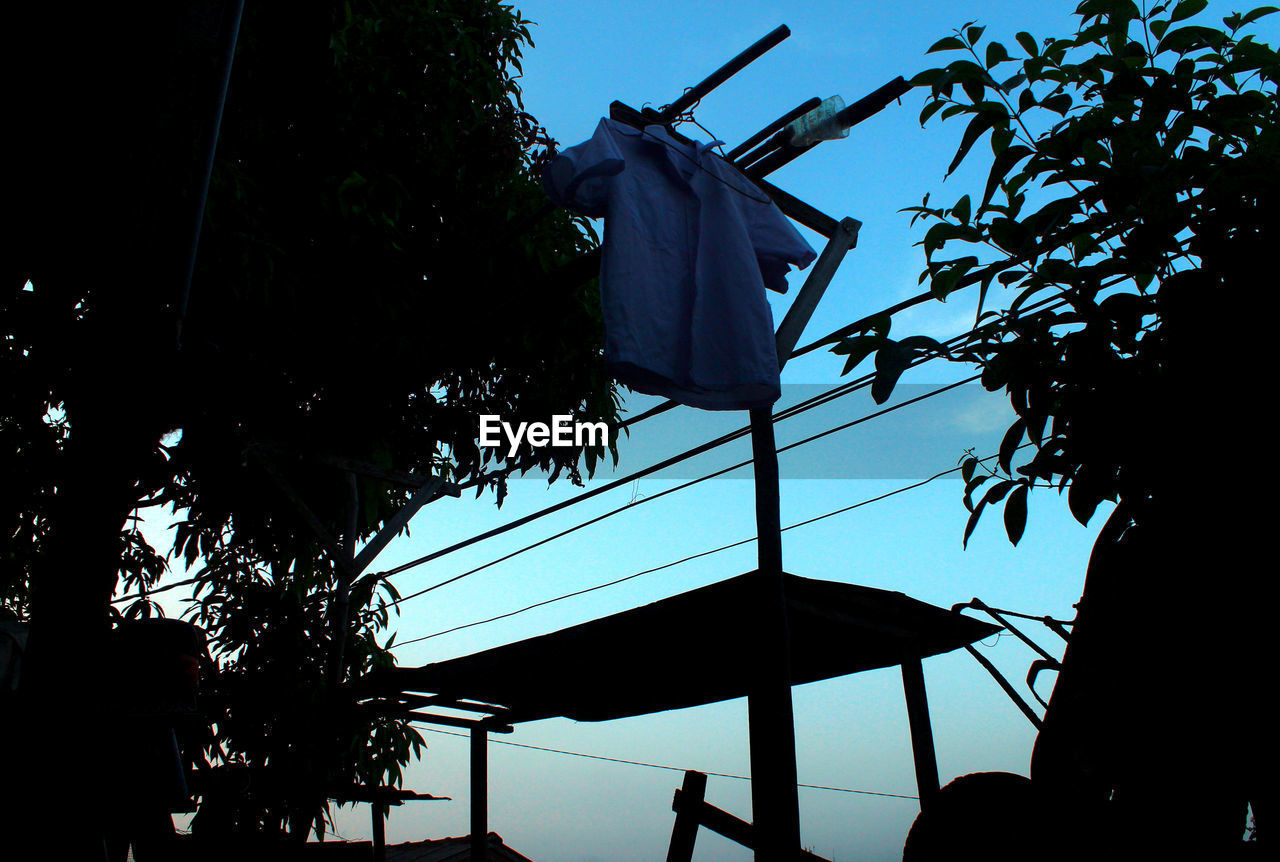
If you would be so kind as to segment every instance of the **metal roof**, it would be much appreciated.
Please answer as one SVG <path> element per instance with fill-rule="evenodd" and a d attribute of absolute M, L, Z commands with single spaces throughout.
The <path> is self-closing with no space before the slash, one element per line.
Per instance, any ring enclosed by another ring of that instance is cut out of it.
<path fill-rule="evenodd" d="M 434 703 L 464 702 L 491 704 L 489 723 L 512 723 L 558 716 L 584 721 L 601 721 L 723 701 L 747 695 L 759 665 L 759 619 L 770 606 L 769 579 L 750 573 L 556 632 L 422 667 L 385 669 L 367 678 L 365 692 L 393 698 L 404 692 L 430 692 Z M 892 591 L 784 574 L 789 619 L 792 683 L 800 684 L 887 666 L 954 650 L 999 631 L 997 627 Z"/>

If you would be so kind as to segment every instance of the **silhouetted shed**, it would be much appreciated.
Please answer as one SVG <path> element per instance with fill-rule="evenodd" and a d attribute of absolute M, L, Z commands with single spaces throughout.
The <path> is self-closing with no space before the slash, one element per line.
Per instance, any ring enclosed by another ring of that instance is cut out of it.
<path fill-rule="evenodd" d="M 471 728 L 471 812 L 473 837 L 487 833 L 487 732 L 510 732 L 512 724 L 559 716 L 585 721 L 602 721 L 747 697 L 751 721 L 753 789 L 761 781 L 795 790 L 794 758 L 766 757 L 779 732 L 793 739 L 789 686 L 900 664 L 922 807 L 939 788 L 921 659 L 966 646 L 999 631 L 998 627 L 894 592 L 844 583 L 755 571 L 620 613 L 533 638 L 422 667 L 381 669 L 362 681 L 362 692 L 376 709 L 421 720 Z M 769 685 L 786 693 L 780 709 L 751 702 Z M 478 718 L 419 711 L 424 708 L 478 714 Z M 759 852 L 761 831 L 757 821 L 751 842 Z M 485 858 L 484 842 L 475 842 L 474 858 Z M 761 632 L 785 632 L 785 638 L 761 636 Z"/>
<path fill-rule="evenodd" d="M 772 582 L 752 572 L 626 611 L 544 635 L 423 667 L 390 669 L 374 677 L 379 694 L 414 691 L 498 705 L 494 720 L 506 724 L 560 716 L 583 721 L 602 721 L 705 704 L 746 696 L 758 671 L 758 615 L 772 606 L 766 593 Z M 903 663 L 954 650 L 997 632 L 997 627 L 891 591 L 786 574 L 785 590 L 790 637 L 791 682 L 801 684 Z"/>

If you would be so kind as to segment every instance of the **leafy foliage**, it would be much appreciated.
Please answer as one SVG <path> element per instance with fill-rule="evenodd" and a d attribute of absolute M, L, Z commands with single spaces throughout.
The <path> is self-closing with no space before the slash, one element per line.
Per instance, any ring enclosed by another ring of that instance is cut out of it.
<path fill-rule="evenodd" d="M 281 572 L 225 549 L 213 555 L 203 573 L 191 619 L 208 633 L 215 662 L 207 670 L 209 695 L 202 699 L 202 709 L 216 729 L 200 766 L 245 771 L 251 778 L 228 795 L 214 779 L 204 782 L 201 812 L 193 823 L 193 831 L 204 834 L 228 829 L 249 834 L 305 834 L 312 827 L 325 832 L 329 797 L 352 785 L 401 784 L 403 766 L 425 749 L 421 734 L 403 722 L 360 707 L 333 689 L 327 649 L 331 624 L 329 596 L 313 573 Z M 380 644 L 376 635 L 388 627 L 388 602 L 399 597 L 391 585 L 367 577 L 354 588 L 351 602 L 356 611 L 346 649 L 345 671 L 347 680 L 395 663 L 389 649 L 395 636 Z"/>
<path fill-rule="evenodd" d="M 534 219 L 546 199 L 537 177 L 553 142 L 522 106 L 518 79 L 529 23 L 499 0 L 328 0 L 305 7 L 246 4 L 180 352 L 173 349 L 176 272 L 185 241 L 180 204 L 193 198 L 195 146 L 209 101 L 200 97 L 212 44 L 171 50 L 172 32 L 214 34 L 204 3 L 119 27 L 137 41 L 112 48 L 110 73 L 83 88 L 112 87 L 110 128 L 131 123 L 128 143 L 76 162 L 32 151 L 18 198 L 28 209 L 0 298 L 0 441 L 6 478 L 0 503 L 0 599 L 10 615 L 39 617 L 40 583 L 52 649 L 83 653 L 75 620 L 107 618 L 105 600 L 118 577 L 127 591 L 154 586 L 164 564 L 128 517 L 164 505 L 179 515 L 172 554 L 198 570 L 193 619 L 208 631 L 216 665 L 215 735 L 205 753 L 212 763 L 274 773 L 232 820 L 205 818 L 210 827 L 301 834 L 321 819 L 335 784 L 396 782 L 422 740 L 406 723 L 361 713 L 350 701 L 347 684 L 373 666 L 392 662 L 386 633 L 395 589 L 373 573 L 352 584 L 343 663 L 335 680 L 327 671 L 339 573 L 330 552 L 338 537 L 351 544 L 376 532 L 412 495 L 406 483 L 360 475 L 353 527 L 343 458 L 396 474 L 428 474 L 505 494 L 502 468 L 537 469 L 578 483 L 604 450 L 524 447 L 512 457 L 476 446 L 478 415 L 495 414 L 519 423 L 567 413 L 582 421 L 613 421 L 619 404 L 603 364 L 598 297 L 591 274 L 571 265 L 597 244 L 587 222 L 562 211 Z M 100 227 L 74 255 L 66 252 L 67 201 L 93 206 L 75 217 Z M 60 102 L 55 77 L 17 113 Z M 157 610 L 145 597 L 126 610 L 137 616 Z M 67 554 L 73 540 L 98 553 Z M 82 570 L 84 580 L 66 585 L 63 573 Z M 73 592 L 79 616 L 61 615 Z"/>
<path fill-rule="evenodd" d="M 390 641 L 378 642 L 397 592 L 375 573 L 352 583 L 350 631 L 337 690 L 327 671 L 335 586 L 341 573 L 286 497 L 303 501 L 332 537 L 343 533 L 347 494 L 344 475 L 323 462 L 329 454 L 461 481 L 477 478 L 493 456 L 475 445 L 479 414 L 532 419 L 563 413 L 594 420 L 615 418 L 617 407 L 600 359 L 597 297 L 592 280 L 561 278 L 561 269 L 591 247 L 595 238 L 567 214 L 529 222 L 545 198 L 537 181 L 548 138 L 521 106 L 516 78 L 528 23 L 498 2 L 338 4 L 332 17 L 299 21 L 289 10 L 249 10 L 208 215 L 207 254 L 195 286 L 188 344 L 205 359 L 201 372 L 219 398 L 191 410 L 174 451 L 175 477 L 168 493 L 188 517 L 176 528 L 175 551 L 191 562 L 205 558 L 193 618 L 208 630 L 220 664 L 216 760 L 280 775 L 241 810 L 239 830 L 323 830 L 326 788 L 401 781 L 401 767 L 424 746 L 409 724 L 363 711 L 344 694 L 345 685 L 377 665 L 391 664 Z M 356 534 L 366 536 L 407 501 L 410 492 L 396 483 L 360 478 Z M 515 457 L 578 482 L 581 451 L 524 448 Z"/>
<path fill-rule="evenodd" d="M 1133 520 L 1174 501 L 1188 452 L 1211 421 L 1196 415 L 1187 398 L 1209 394 L 1204 409 L 1230 401 L 1221 376 L 1241 371 L 1226 352 L 1248 342 L 1252 325 L 1244 306 L 1258 298 L 1254 278 L 1268 269 L 1280 213 L 1280 56 L 1244 30 L 1277 9 L 1265 7 L 1223 18 L 1224 30 L 1186 22 L 1206 7 L 1204 0 L 1139 6 L 1128 0 L 1087 0 L 1078 6 L 1079 29 L 1072 38 L 1042 40 L 1019 32 L 1015 49 L 982 40 L 984 27 L 968 23 L 929 49 L 959 56 L 946 65 L 917 74 L 912 83 L 930 92 L 919 119 L 967 120 L 947 175 L 955 171 L 985 138 L 990 142 L 990 166 L 985 186 L 948 207 L 931 206 L 929 198 L 906 210 L 930 225 L 921 242 L 928 266 L 921 276 L 940 301 L 964 286 L 980 288 L 975 339 L 947 356 L 981 365 L 983 386 L 1007 391 L 1017 417 L 1001 444 L 998 470 L 977 475 L 977 459 L 965 459 L 966 543 L 986 506 L 1004 504 L 1007 536 L 1016 544 L 1025 529 L 1028 491 L 1045 484 L 1065 491 L 1072 514 L 1086 524 L 1102 501 L 1124 501 Z M 901 371 L 920 356 L 943 354 L 941 346 L 917 339 L 891 340 L 886 319 L 834 347 L 850 357 L 846 372 L 875 352 L 879 401 L 885 399 Z M 994 285 L 1011 293 L 999 313 L 986 309 Z M 1035 449 L 1028 461 L 1014 468 L 1013 453 L 1029 442 Z"/>

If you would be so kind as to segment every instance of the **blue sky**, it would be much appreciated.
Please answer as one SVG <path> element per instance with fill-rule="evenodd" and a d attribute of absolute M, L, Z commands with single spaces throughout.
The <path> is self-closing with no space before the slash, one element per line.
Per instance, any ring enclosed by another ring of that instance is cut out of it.
<path fill-rule="evenodd" d="M 522 81 L 526 106 L 565 147 L 587 138 L 614 98 L 637 107 L 663 105 L 780 23 L 794 35 L 703 101 L 697 119 L 730 146 L 810 96 L 859 98 L 889 80 L 939 64 L 924 54 L 930 44 L 970 20 L 988 25 L 987 35 L 1012 46 L 1014 32 L 1063 36 L 1073 31 L 1072 2 L 936 1 L 907 4 L 813 1 L 801 3 L 530 0 L 516 4 L 535 26 Z M 1027 535 L 1016 550 L 1006 541 L 998 517 L 989 517 L 962 551 L 965 518 L 959 481 L 942 481 L 785 534 L 784 567 L 797 574 L 893 589 L 946 607 L 978 595 L 991 605 L 1070 618 L 1102 511 L 1088 529 L 1077 525 L 1052 491 L 1033 494 Z M 937 201 L 953 201 L 982 181 L 981 145 L 966 169 L 941 182 L 962 126 L 919 128 L 922 95 L 913 92 L 839 141 L 823 145 L 769 179 L 834 217 L 853 216 L 864 223 L 858 248 L 848 256 L 801 343 L 918 292 L 923 259 L 902 209 L 932 191 Z M 676 560 L 755 534 L 750 473 L 743 470 L 640 507 L 486 570 L 403 606 L 399 640 L 407 640 Z M 492 745 L 490 828 L 532 859 L 571 862 L 641 862 L 663 858 L 671 826 L 670 799 L 681 773 Z M 943 406 L 919 406 L 833 437 L 825 449 L 782 460 L 782 492 L 782 522 L 788 525 L 877 495 L 954 466 L 967 447 L 990 453 L 1010 415 L 1001 398 L 969 388 Z M 795 688 L 799 780 L 805 783 L 914 795 L 915 789 L 900 676 L 891 669 Z M 745 701 L 600 724 L 550 720 L 519 727 L 509 741 L 743 776 L 749 772 Z M 1034 730 L 971 657 L 960 651 L 925 662 L 942 781 L 977 770 L 1027 771 Z M 756 549 L 750 544 L 508 619 L 412 644 L 396 651 L 404 666 L 441 660 L 583 622 L 753 569 Z M 800 792 L 803 844 L 828 859 L 896 860 L 918 806 L 907 800 L 807 789 Z M 573 495 L 576 489 L 532 479 L 515 482 L 501 511 L 488 499 L 444 500 L 425 509 L 374 565 L 382 570 Z M 430 749 L 408 772 L 406 787 L 455 799 L 393 808 L 387 832 L 393 842 L 467 833 L 466 740 L 424 730 Z M 661 474 L 396 577 L 402 594 L 426 587 L 629 501 L 670 487 L 675 481 Z M 664 422 L 643 423 L 623 446 L 619 475 L 745 422 L 745 413 L 712 417 L 684 408 Z M 952 336 L 972 325 L 973 299 L 961 293 L 945 304 L 930 303 L 894 320 L 894 332 Z M 839 380 L 842 360 L 820 350 L 790 364 L 783 375 L 787 398 Z M 808 414 L 796 430 L 779 425 L 780 444 L 869 411 L 869 399 L 858 396 Z M 751 815 L 747 782 L 712 776 L 707 800 L 747 820 Z M 1023 678 L 1032 654 L 1010 636 L 980 648 L 1013 679 Z M 703 829 L 695 857 L 702 862 L 748 860 L 749 852 Z M 967 377 L 968 368 L 927 365 L 904 379 L 914 390 Z M 348 838 L 370 836 L 368 808 L 340 814 L 338 831 Z M 686 478 L 728 463 L 728 456 L 699 460 L 678 474 Z M 791 294 L 771 299 L 778 320 L 803 279 L 793 273 Z M 1213 22 L 1236 7 L 1212 3 Z"/>

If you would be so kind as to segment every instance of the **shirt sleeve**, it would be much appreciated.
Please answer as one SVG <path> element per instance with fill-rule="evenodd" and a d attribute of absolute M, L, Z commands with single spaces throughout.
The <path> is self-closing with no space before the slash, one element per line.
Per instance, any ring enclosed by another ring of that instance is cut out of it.
<path fill-rule="evenodd" d="M 816 253 L 791 222 L 773 203 L 756 207 L 750 228 L 750 238 L 758 261 L 765 286 L 771 289 L 785 292 L 787 288 L 786 277 L 791 264 L 803 270 L 817 257 Z"/>
<path fill-rule="evenodd" d="M 610 180 L 624 169 L 625 161 L 615 141 L 607 120 L 601 119 L 592 137 L 586 141 L 563 151 L 546 166 L 542 177 L 545 190 L 554 203 L 592 217 L 603 217 L 606 213 Z"/>

